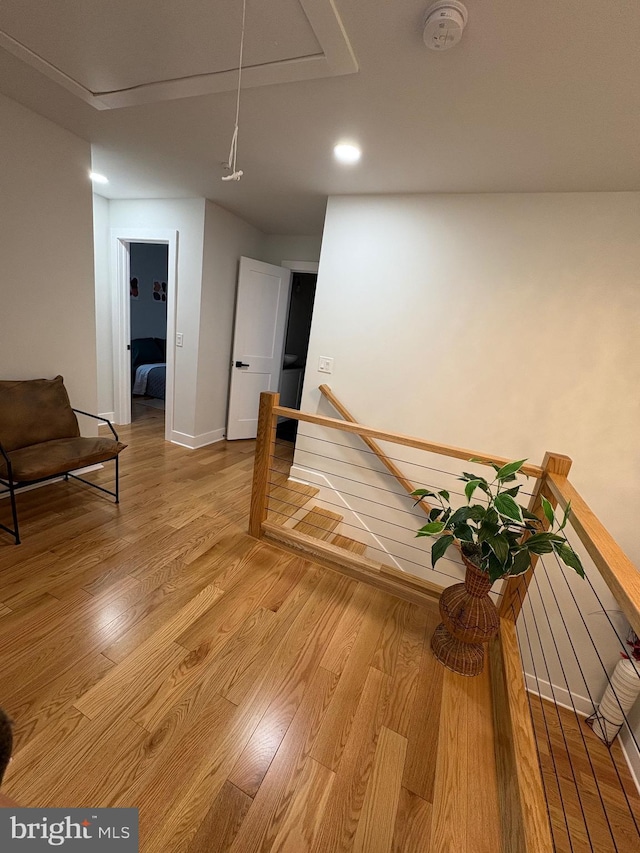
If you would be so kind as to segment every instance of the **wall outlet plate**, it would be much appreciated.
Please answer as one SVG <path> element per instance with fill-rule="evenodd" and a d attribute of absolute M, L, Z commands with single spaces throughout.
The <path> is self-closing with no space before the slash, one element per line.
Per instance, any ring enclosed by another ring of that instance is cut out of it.
<path fill-rule="evenodd" d="M 333 372 L 333 358 L 327 357 L 319 357 L 318 370 L 320 372 L 330 374 Z"/>

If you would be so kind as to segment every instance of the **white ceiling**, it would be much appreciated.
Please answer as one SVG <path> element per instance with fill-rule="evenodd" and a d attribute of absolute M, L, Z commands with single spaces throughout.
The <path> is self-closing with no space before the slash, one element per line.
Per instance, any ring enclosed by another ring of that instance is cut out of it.
<path fill-rule="evenodd" d="M 470 18 L 461 43 L 447 54 L 428 51 L 422 41 L 422 21 L 431 0 L 270 0 L 269 4 L 248 0 L 245 61 L 249 67 L 242 99 L 238 164 L 245 174 L 239 183 L 220 182 L 233 128 L 241 0 L 135 0 L 3 0 L 0 11 L 0 90 L 94 143 L 94 168 L 111 179 L 102 193 L 114 198 L 206 196 L 271 233 L 320 233 L 327 194 L 344 193 L 640 190 L 640 4 L 632 0 L 604 3 L 600 0 L 466 0 Z M 343 138 L 358 140 L 364 150 L 361 162 L 350 170 L 333 162 L 331 146 Z"/>

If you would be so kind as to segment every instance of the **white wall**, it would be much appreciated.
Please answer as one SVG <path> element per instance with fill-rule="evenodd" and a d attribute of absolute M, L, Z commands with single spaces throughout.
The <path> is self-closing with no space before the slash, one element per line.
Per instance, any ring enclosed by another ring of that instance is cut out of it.
<path fill-rule="evenodd" d="M 314 262 L 319 262 L 322 239 L 322 235 L 308 236 L 266 235 L 262 260 L 279 266 L 284 260 L 292 260 Z"/>
<path fill-rule="evenodd" d="M 308 369 L 303 405 L 314 410 L 318 403 L 317 385 L 325 379 L 363 422 L 511 457 L 540 461 L 546 449 L 567 453 L 574 461 L 571 478 L 631 557 L 640 563 L 640 546 L 634 528 L 640 505 L 640 484 L 632 472 L 640 471 L 640 443 L 636 440 L 640 417 L 640 349 L 636 340 L 640 316 L 640 193 L 374 197 L 330 198 L 323 242 L 309 354 L 310 368 L 322 354 L 335 358 L 335 370 L 330 378 Z"/>
<path fill-rule="evenodd" d="M 241 219 L 207 200 L 205 211 L 204 246 L 198 368 L 196 426 L 198 442 L 221 439 L 225 430 L 234 314 L 239 258 L 245 256 L 262 259 L 264 234 Z"/>
<path fill-rule="evenodd" d="M 0 378 L 21 378 L 50 377 L 63 374 L 73 405 L 95 413 L 97 403 L 96 384 L 96 336 L 93 277 L 91 186 L 88 177 L 90 166 L 90 149 L 87 143 L 7 98 L 0 96 L 0 257 L 2 262 L 0 324 Z M 95 431 L 87 425 L 86 432 Z"/>
<path fill-rule="evenodd" d="M 635 533 L 640 504 L 638 425 L 640 421 L 640 286 L 640 193 L 370 197 L 331 197 L 327 211 L 302 409 L 333 414 L 329 406 L 319 401 L 318 385 L 325 380 L 362 423 L 503 456 L 540 462 L 546 449 L 565 453 L 574 459 L 571 480 L 636 564 L 640 563 L 640 543 Z M 572 578 L 605 665 L 611 670 L 621 650 L 588 586 Z M 590 688 L 597 697 L 606 679 L 581 625 L 566 585 L 558 578 L 559 600 L 580 648 Z M 356 512 L 366 506 L 364 497 L 374 497 L 387 506 L 375 510 L 391 521 L 402 521 L 400 500 L 375 489 L 389 482 L 380 475 L 367 475 L 368 489 L 347 500 Z M 338 473 L 358 477 L 344 465 L 360 452 L 335 448 L 340 463 L 321 458 L 316 464 L 329 472 L 329 481 L 342 486 Z M 421 486 L 420 476 L 448 489 L 452 481 L 437 472 L 410 468 L 407 474 Z M 298 441 L 297 462 L 313 466 L 314 439 Z M 561 637 L 565 631 L 549 590 L 545 597 L 554 630 Z M 563 679 L 552 645 L 548 660 L 550 680 L 562 689 Z M 572 694 L 587 695 L 576 667 L 567 667 Z M 334 357 L 334 372 L 329 377 L 314 370 L 320 355 Z M 535 615 L 544 640 L 551 642 L 544 611 L 538 603 Z M 365 518 L 373 532 L 398 539 L 390 526 Z M 593 570 L 592 575 L 606 608 L 618 609 Z M 573 656 L 566 635 L 560 650 L 565 661 Z M 454 460 L 444 464 L 422 463 L 455 471 L 462 466 Z M 533 654 L 540 672 L 545 668 L 533 639 Z M 344 490 L 358 494 L 358 485 L 345 480 Z M 411 571 L 429 576 L 427 555 L 424 570 L 411 565 Z M 340 442 L 357 448 L 357 443 L 342 434 Z M 617 613 L 610 614 L 620 628 L 624 623 Z M 456 566 L 438 565 L 455 574 Z"/>
<path fill-rule="evenodd" d="M 174 229 L 178 231 L 177 274 L 177 332 L 183 332 L 184 347 L 175 349 L 174 421 L 173 430 L 189 437 L 195 435 L 196 388 L 197 382 L 202 267 L 204 243 L 204 199 L 153 199 L 149 200 L 110 200 L 110 229 L 127 228 L 154 229 Z M 101 357 L 101 371 L 107 373 L 109 369 L 105 358 Z"/>
<path fill-rule="evenodd" d="M 113 419 L 114 407 L 112 317 L 113 310 L 109 263 L 109 200 L 94 193 L 93 198 L 94 256 L 97 362 L 97 378 L 98 412 L 108 418 Z"/>
<path fill-rule="evenodd" d="M 263 259 L 265 235 L 238 217 L 203 199 L 153 200 L 113 200 L 108 203 L 110 229 L 174 229 L 178 231 L 177 274 L 177 308 L 176 331 L 183 333 L 183 347 L 175 349 L 174 437 L 189 446 L 196 447 L 222 438 L 226 422 L 230 356 L 239 256 L 246 255 Z M 110 324 L 108 334 L 106 330 L 99 336 L 98 369 L 100 379 L 102 412 L 113 411 L 113 359 Z M 102 258 L 105 253 L 110 260 L 110 238 L 104 226 L 102 205 L 98 202 L 96 220 L 96 256 Z M 110 274 L 110 288 L 115 284 Z"/>

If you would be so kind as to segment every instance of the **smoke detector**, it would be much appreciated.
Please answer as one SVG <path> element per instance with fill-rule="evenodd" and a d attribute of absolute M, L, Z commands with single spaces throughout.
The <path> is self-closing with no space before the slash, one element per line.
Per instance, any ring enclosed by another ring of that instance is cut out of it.
<path fill-rule="evenodd" d="M 428 10 L 426 14 L 424 32 L 424 42 L 429 49 L 436 50 L 447 50 L 456 45 L 461 39 L 468 17 L 467 8 L 457 0 L 437 0 Z"/>

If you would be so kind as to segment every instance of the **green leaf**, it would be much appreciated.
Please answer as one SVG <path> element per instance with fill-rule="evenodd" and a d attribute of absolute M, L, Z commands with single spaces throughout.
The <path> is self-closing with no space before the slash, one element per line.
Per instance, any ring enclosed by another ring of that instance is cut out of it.
<path fill-rule="evenodd" d="M 450 493 L 446 490 L 442 490 L 437 493 L 444 499 L 444 500 L 449 501 L 450 497 Z"/>
<path fill-rule="evenodd" d="M 542 523 L 541 522 L 539 517 L 527 509 L 521 507 L 523 518 L 534 521 L 538 524 Z"/>
<path fill-rule="evenodd" d="M 556 552 L 562 561 L 568 566 L 572 568 L 583 578 L 586 576 L 581 562 L 578 556 L 568 543 L 564 543 L 555 547 Z"/>
<path fill-rule="evenodd" d="M 505 534 L 502 533 L 496 536 L 486 537 L 485 540 L 499 561 L 502 567 L 504 567 L 509 557 L 509 544 Z"/>
<path fill-rule="evenodd" d="M 498 524 L 491 523 L 485 519 L 482 523 L 479 529 L 478 534 L 478 540 L 481 542 L 492 536 L 494 536 L 498 534 L 500 528 Z"/>
<path fill-rule="evenodd" d="M 495 508 L 501 515 L 522 522 L 522 517 L 521 508 L 510 495 L 500 494 L 496 496 L 494 503 Z"/>
<path fill-rule="evenodd" d="M 569 501 L 566 507 L 561 525 L 559 526 L 559 530 L 563 530 L 567 523 L 571 510 L 571 501 Z"/>
<path fill-rule="evenodd" d="M 469 519 L 477 522 L 481 521 L 485 518 L 487 511 L 482 505 L 477 504 L 470 507 L 471 511 L 469 517 Z"/>
<path fill-rule="evenodd" d="M 416 535 L 419 536 L 432 536 L 440 534 L 444 530 L 445 524 L 440 521 L 432 521 L 422 527 L 418 531 Z"/>
<path fill-rule="evenodd" d="M 461 541 L 474 542 L 474 531 L 468 524 L 462 523 L 456 525 L 453 529 L 454 536 Z"/>
<path fill-rule="evenodd" d="M 515 554 L 512 566 L 510 570 L 510 574 L 515 576 L 516 575 L 522 574 L 530 568 L 531 564 L 531 560 L 529 552 L 526 550 L 522 550 Z"/>
<path fill-rule="evenodd" d="M 487 480 L 484 478 L 476 474 L 471 474 L 467 472 L 463 472 L 463 478 L 466 480 L 477 480 L 480 484 L 488 485 Z"/>
<path fill-rule="evenodd" d="M 545 516 L 550 525 L 553 526 L 555 518 L 553 508 L 550 502 L 542 495 L 541 497 L 542 508 Z"/>
<path fill-rule="evenodd" d="M 522 485 L 518 485 L 518 486 L 503 491 L 502 494 L 509 495 L 515 498 L 518 494 L 520 490 L 521 486 Z"/>
<path fill-rule="evenodd" d="M 553 546 L 552 541 L 548 538 L 548 534 L 536 534 L 528 539 L 523 546 L 525 548 L 530 552 L 539 555 L 553 552 Z"/>
<path fill-rule="evenodd" d="M 435 507 L 430 510 L 429 517 L 430 521 L 436 521 L 439 517 L 445 511 L 441 508 Z"/>
<path fill-rule="evenodd" d="M 509 476 L 513 475 L 520 470 L 522 465 L 528 460 L 524 459 L 522 460 L 516 461 L 505 464 L 504 466 L 497 471 L 497 479 L 501 481 L 505 480 Z"/>
<path fill-rule="evenodd" d="M 434 492 L 422 488 L 414 490 L 411 494 L 411 496 L 418 497 L 434 497 L 436 496 Z"/>
<path fill-rule="evenodd" d="M 480 480 L 476 479 L 468 482 L 467 483 L 464 490 L 468 501 L 470 501 L 473 494 L 476 489 L 480 484 Z"/>
<path fill-rule="evenodd" d="M 488 558 L 488 571 L 489 577 L 492 583 L 501 578 L 505 573 L 503 565 L 499 562 L 493 553 L 491 553 Z"/>
<path fill-rule="evenodd" d="M 471 513 L 471 508 L 467 506 L 463 506 L 456 510 L 450 518 L 449 522 L 449 526 L 454 526 L 462 522 L 466 522 L 469 518 Z"/>
<path fill-rule="evenodd" d="M 435 567 L 437 562 L 445 553 L 448 548 L 453 542 L 453 536 L 446 535 L 439 538 L 434 544 L 431 551 L 432 567 Z"/>

